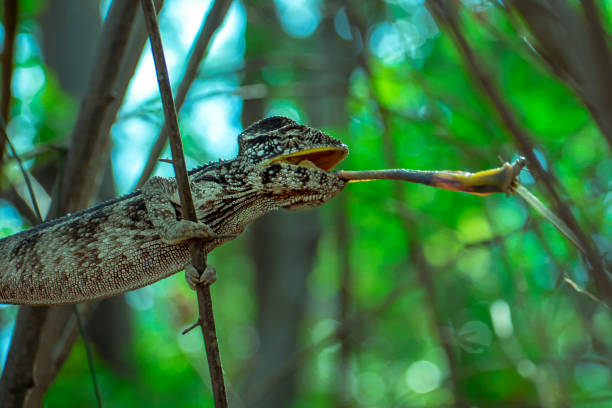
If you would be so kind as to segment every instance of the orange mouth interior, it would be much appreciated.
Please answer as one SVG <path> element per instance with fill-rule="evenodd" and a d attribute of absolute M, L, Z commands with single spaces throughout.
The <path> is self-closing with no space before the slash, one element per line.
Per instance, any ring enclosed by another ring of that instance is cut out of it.
<path fill-rule="evenodd" d="M 321 169 L 325 171 L 330 171 L 346 157 L 348 153 L 347 149 L 332 147 L 322 147 L 303 150 L 295 153 L 276 157 L 265 163 L 264 162 L 264 167 L 274 163 L 287 163 L 307 167 L 313 167 Z"/>

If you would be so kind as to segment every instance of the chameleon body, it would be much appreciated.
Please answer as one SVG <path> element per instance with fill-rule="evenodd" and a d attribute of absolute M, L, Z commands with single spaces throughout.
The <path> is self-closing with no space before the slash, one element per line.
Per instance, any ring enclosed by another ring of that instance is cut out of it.
<path fill-rule="evenodd" d="M 259 121 L 246 129 L 238 136 L 239 150 L 236 159 L 211 163 L 190 171 L 190 184 L 198 219 L 197 224 L 183 219 L 175 179 L 152 177 L 140 191 L 40 225 L 0 240 L 0 303 L 51 305 L 83 302 L 111 296 L 150 284 L 186 268 L 190 262 L 189 239 L 201 238 L 206 253 L 243 232 L 247 225 L 264 214 L 279 208 L 296 209 L 315 207 L 328 201 L 343 189 L 346 182 L 329 171 L 348 154 L 348 148 L 339 141 L 315 129 L 304 126 L 284 117 L 272 117 Z"/>

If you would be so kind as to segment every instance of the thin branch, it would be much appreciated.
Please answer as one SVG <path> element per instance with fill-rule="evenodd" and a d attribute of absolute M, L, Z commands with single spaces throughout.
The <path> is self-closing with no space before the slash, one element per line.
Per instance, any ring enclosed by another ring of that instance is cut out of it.
<path fill-rule="evenodd" d="M 180 111 L 186 99 L 187 94 L 191 86 L 198 75 L 198 68 L 202 61 L 214 33 L 221 25 L 232 2 L 231 0 L 215 0 L 211 10 L 203 21 L 200 30 L 191 50 L 184 75 L 177 89 L 175 104 L 176 110 Z M 151 151 L 144 169 L 137 183 L 136 188 L 140 188 L 149 179 L 155 168 L 158 160 L 168 140 L 168 132 L 167 125 L 164 125 L 161 130 Z"/>
<path fill-rule="evenodd" d="M 33 208 L 29 205 L 27 201 L 23 199 L 13 184 L 7 183 L 7 188 L 0 193 L 0 198 L 1 198 L 9 202 L 13 205 L 20 215 L 22 217 L 28 221 L 32 225 L 36 225 L 38 222 L 38 218 Z"/>
<path fill-rule="evenodd" d="M 92 354 L 88 338 L 86 334 L 85 328 L 82 321 L 80 313 L 76 304 L 72 305 L 72 306 L 75 317 L 82 337 L 89 369 L 90 369 L 90 373 L 98 407 L 102 408 L 102 400 L 99 387 L 97 380 Z"/>
<path fill-rule="evenodd" d="M 544 169 L 535 155 L 533 141 L 521 127 L 515 117 L 511 109 L 507 105 L 493 82 L 491 74 L 487 72 L 477 56 L 472 50 L 460 29 L 455 8 L 446 1 L 442 0 L 427 0 L 427 6 L 441 26 L 446 25 L 450 30 L 462 57 L 472 76 L 481 86 L 494 107 L 503 123 L 526 158 L 529 169 L 545 187 L 553 201 L 560 219 L 564 221 L 575 236 L 585 251 L 585 256 L 592 276 L 597 286 L 604 293 L 607 303 L 612 305 L 612 283 L 604 267 L 601 256 L 591 241 L 581 228 L 566 202 L 560 197 L 555 187 L 556 181 L 553 175 Z"/>
<path fill-rule="evenodd" d="M 541 215 L 545 218 L 563 235 L 579 250 L 583 253 L 586 253 L 580 242 L 573 233 L 571 229 L 551 211 L 532 193 L 525 187 L 519 183 L 514 190 L 521 198 Z"/>
<path fill-rule="evenodd" d="M 552 261 L 556 270 L 559 272 L 558 284 L 559 286 L 563 282 L 567 283 L 576 293 L 586 296 L 592 301 L 609 310 L 611 309 L 608 304 L 602 301 L 596 296 L 584 288 L 573 279 L 571 277 L 567 271 L 565 266 L 558 260 L 551 248 L 550 244 L 545 238 L 541 228 L 537 223 L 532 223 L 531 228 L 538 238 L 542 247 L 547 255 Z M 559 229 L 559 227 L 552 222 L 553 225 Z M 572 242 L 574 242 L 572 238 L 568 237 Z M 583 322 L 587 319 L 583 316 Z"/>
<path fill-rule="evenodd" d="M 39 206 L 34 193 L 31 182 L 30 178 L 23 166 L 21 159 L 12 143 L 7 135 L 5 126 L 4 122 L 0 117 L 0 132 L 6 142 L 10 148 L 12 156 L 16 159 L 17 162 L 28 191 L 32 204 L 33 209 L 35 213 L 39 223 L 43 223 L 43 218 L 40 211 Z"/>
<path fill-rule="evenodd" d="M 173 162 L 183 214 L 185 219 L 197 222 L 197 217 L 191 194 L 178 124 L 178 120 L 174 103 L 167 69 L 154 5 L 152 0 L 142 0 L 141 4 L 144 12 L 151 44 L 164 112 L 165 120 L 170 140 Z M 221 361 L 220 359 L 209 286 L 201 286 L 196 287 L 201 326 L 206 350 L 215 404 L 219 408 L 228 406 Z M 206 257 L 200 240 L 192 240 L 190 248 L 193 266 L 201 272 L 206 268 Z"/>

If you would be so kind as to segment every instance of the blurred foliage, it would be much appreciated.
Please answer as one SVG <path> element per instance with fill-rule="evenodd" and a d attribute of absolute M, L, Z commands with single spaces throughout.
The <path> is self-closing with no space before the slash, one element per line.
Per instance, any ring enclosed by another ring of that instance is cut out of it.
<path fill-rule="evenodd" d="M 348 377 L 352 405 L 372 407 L 407 406 L 448 406 L 458 398 L 478 407 L 519 406 L 612 407 L 612 316 L 605 305 L 573 289 L 562 278 L 565 273 L 586 290 L 598 294 L 576 249 L 515 196 L 496 195 L 484 198 L 407 184 L 402 202 L 398 202 L 392 182 L 349 184 L 345 192 L 351 234 L 343 238 L 350 242 L 352 314 L 356 319 L 350 331 L 353 344 Z M 499 166 L 498 156 L 509 161 L 517 150 L 480 89 L 470 78 L 451 39 L 435 25 L 421 1 L 351 2 L 349 17 L 361 19 L 364 68 L 356 66 L 350 78 L 348 110 L 350 121 L 343 128 L 325 129 L 348 144 L 351 152 L 341 168 L 358 170 L 390 167 L 384 152 L 389 149 L 403 168 L 477 170 Z M 541 159 L 560 180 L 565 197 L 587 234 L 593 237 L 603 255 L 612 255 L 612 161 L 609 147 L 575 93 L 550 73 L 527 44 L 519 22 L 496 2 L 466 1 L 461 13 L 465 34 L 526 129 L 534 136 Z M 180 274 L 127 295 L 134 312 L 137 372 L 125 379 L 95 359 L 104 403 L 115 406 L 212 406 L 201 338 L 196 330 L 183 337 L 179 332 L 195 319 L 195 297 L 186 287 Z M 304 347 L 320 344 L 294 363 L 301 376 L 296 407 L 335 406 L 337 401 L 339 345 L 330 340 L 338 326 L 339 260 L 335 238 L 335 201 L 323 208 L 324 235 L 309 284 L 310 300 L 302 335 Z M 209 258 L 221 275 L 213 290 L 221 352 L 230 392 L 237 391 L 259 346 L 254 324 L 256 306 L 252 281 L 252 262 L 245 254 L 246 236 L 217 249 Z M 317 55 L 304 55 L 300 49 L 266 47 L 275 41 L 280 11 L 289 1 L 245 2 L 249 54 L 245 57 L 261 60 L 264 85 L 280 92 L 293 85 L 301 70 L 316 66 Z M 20 142 L 21 151 L 54 142 L 68 133 L 78 105 L 62 94 L 48 72 L 41 91 L 13 104 L 13 115 L 36 118 L 36 136 Z M 82 345 L 76 346 L 46 398 L 47 407 L 93 406 L 94 398 Z M 300 107 L 299 87 L 288 97 L 268 100 L 268 110 L 307 119 Z M 435 288 L 433 295 L 420 281 L 410 252 L 416 242 L 422 248 Z M 2 207 L 2 235 L 21 229 L 12 208 Z M 190 133 L 185 148 L 196 162 L 202 162 L 202 141 Z M 322 15 L 340 12 L 335 2 L 301 1 Z M 5 344 L 14 312 L 12 307 L 2 309 L 3 339 Z M 41 10 L 28 0 L 24 27 L 33 27 L 32 14 Z M 17 67 L 44 67 L 39 59 L 17 63 Z M 274 380 L 262 379 L 262 393 L 274 391 Z M 538 195 L 539 188 L 526 173 L 522 180 Z M 608 31 L 612 4 L 602 3 Z M 417 222 L 412 231 L 405 231 L 405 218 Z M 457 366 L 450 371 L 448 349 L 453 353 Z M 204 77 L 200 89 L 217 90 Z M 382 132 L 389 133 L 391 146 L 384 146 Z M 159 113 L 158 103 L 141 107 Z"/>

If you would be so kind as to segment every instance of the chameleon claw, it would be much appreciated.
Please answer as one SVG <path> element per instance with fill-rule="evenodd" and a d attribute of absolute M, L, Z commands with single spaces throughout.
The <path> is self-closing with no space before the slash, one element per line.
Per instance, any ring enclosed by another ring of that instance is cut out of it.
<path fill-rule="evenodd" d="M 200 274 L 198 270 L 191 264 L 188 264 L 185 268 L 185 278 L 187 283 L 192 290 L 196 290 L 197 286 L 200 285 L 208 286 L 212 284 L 217 280 L 218 276 L 214 267 L 210 265 L 207 265 L 204 271 Z"/>

